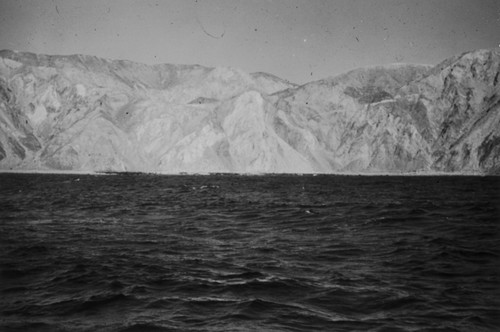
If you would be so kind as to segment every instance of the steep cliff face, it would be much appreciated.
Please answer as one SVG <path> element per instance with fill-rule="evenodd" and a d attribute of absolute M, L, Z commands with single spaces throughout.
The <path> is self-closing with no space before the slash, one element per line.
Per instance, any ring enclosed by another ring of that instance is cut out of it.
<path fill-rule="evenodd" d="M 500 86 L 499 82 L 500 58 L 498 50 L 494 51 L 481 50 L 476 52 L 466 53 L 437 65 L 428 76 L 401 89 L 406 100 L 414 102 L 410 113 L 431 146 L 432 150 L 432 168 L 439 171 L 452 172 L 470 172 L 479 171 L 489 173 L 499 173 L 500 107 Z"/>
<path fill-rule="evenodd" d="M 193 172 L 240 172 L 251 173 L 274 172 L 355 172 L 370 173 L 433 172 L 499 173 L 500 167 L 499 51 L 483 50 L 457 56 L 434 67 L 402 64 L 361 69 L 338 76 L 298 86 L 266 73 L 247 74 L 237 69 L 178 65 L 146 65 L 125 61 L 106 60 L 90 56 L 51 56 L 0 50 L 0 169 L 42 169 L 100 171 Z"/>
<path fill-rule="evenodd" d="M 0 51 L 0 169 L 46 169 L 102 171 L 203 171 L 203 164 L 210 170 L 226 171 L 230 169 L 217 167 L 218 160 L 205 160 L 194 168 L 190 167 L 191 159 L 175 160 L 175 152 L 182 147 L 186 149 L 183 153 L 187 155 L 190 148 L 199 150 L 203 147 L 183 147 L 189 135 L 197 136 L 220 103 L 253 90 L 265 95 L 294 85 L 270 75 L 260 74 L 250 75 L 236 69 L 165 65 L 148 66 L 127 61 L 106 60 L 90 56 L 52 56 Z"/>
<path fill-rule="evenodd" d="M 426 66 L 404 65 L 394 65 L 385 67 L 376 67 L 356 70 L 334 78 L 322 80 L 275 94 L 275 105 L 292 119 L 294 124 L 302 130 L 308 130 L 321 149 L 321 154 L 313 159 L 320 161 L 320 171 L 351 172 L 409 172 L 429 169 L 429 147 L 419 134 L 405 110 L 396 100 L 399 87 L 422 77 L 430 68 Z M 307 140 L 300 139 L 295 135 L 289 136 L 286 130 L 279 130 L 284 139 L 301 150 L 306 150 L 308 145 Z"/>

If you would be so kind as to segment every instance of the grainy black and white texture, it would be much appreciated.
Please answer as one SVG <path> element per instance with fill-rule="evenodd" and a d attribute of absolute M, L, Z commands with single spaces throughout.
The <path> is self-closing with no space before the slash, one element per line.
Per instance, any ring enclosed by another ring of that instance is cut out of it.
<path fill-rule="evenodd" d="M 496 331 L 499 325 L 500 233 L 499 215 L 500 181 L 498 177 L 378 177 L 334 176 L 200 176 L 0 174 L 0 330 L 7 331 Z"/>

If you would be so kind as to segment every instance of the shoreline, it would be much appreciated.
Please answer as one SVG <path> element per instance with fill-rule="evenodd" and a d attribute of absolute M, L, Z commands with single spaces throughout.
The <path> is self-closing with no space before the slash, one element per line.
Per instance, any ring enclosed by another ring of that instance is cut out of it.
<path fill-rule="evenodd" d="M 343 172 L 321 173 L 249 173 L 227 172 L 211 172 L 201 173 L 179 172 L 173 173 L 129 171 L 100 171 L 78 170 L 24 170 L 6 170 L 0 169 L 0 174 L 32 174 L 71 175 L 148 175 L 171 176 L 364 176 L 368 177 L 370 176 L 415 177 L 428 176 L 426 177 L 437 176 L 472 176 L 476 177 L 495 176 L 500 176 L 500 174 L 462 173 L 436 172 L 402 173 L 380 172 Z"/>
<path fill-rule="evenodd" d="M 19 170 L 8 170 L 0 169 L 0 174 L 51 174 L 72 175 L 100 175 L 104 173 L 97 172 L 93 171 L 89 171 L 67 170 L 23 170 L 25 169 Z"/>

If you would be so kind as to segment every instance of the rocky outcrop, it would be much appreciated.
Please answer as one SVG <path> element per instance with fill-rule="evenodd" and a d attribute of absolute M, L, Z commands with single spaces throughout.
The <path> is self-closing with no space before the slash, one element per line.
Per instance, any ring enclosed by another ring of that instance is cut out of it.
<path fill-rule="evenodd" d="M 247 74 L 234 68 L 209 68 L 196 65 L 144 65 L 128 61 L 110 60 L 89 56 L 52 56 L 0 50 L 0 169 L 104 171 L 136 171 L 170 173 L 186 172 L 293 173 L 413 173 L 448 172 L 453 173 L 498 174 L 500 170 L 500 103 L 499 90 L 500 55 L 498 50 L 481 50 L 454 57 L 434 66 L 400 64 L 359 69 L 337 76 L 299 86 L 265 73 Z"/>

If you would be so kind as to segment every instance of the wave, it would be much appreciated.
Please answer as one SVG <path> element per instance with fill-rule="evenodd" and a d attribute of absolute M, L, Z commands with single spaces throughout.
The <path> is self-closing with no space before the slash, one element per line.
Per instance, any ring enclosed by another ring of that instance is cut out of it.
<path fill-rule="evenodd" d="M 69 175 L 55 176 L 32 175 L 27 183 L 21 174 L 5 195 L 0 186 L 0 195 L 7 203 L 7 211 L 0 211 L 0 316 L 0 330 L 82 331 L 208 331 L 269 330 L 274 331 L 431 330 L 494 331 L 500 303 L 496 295 L 499 273 L 498 179 L 450 179 L 437 186 L 431 178 L 301 177 L 202 177 L 136 176 L 90 177 L 79 175 L 79 186 L 68 186 L 75 178 Z"/>

